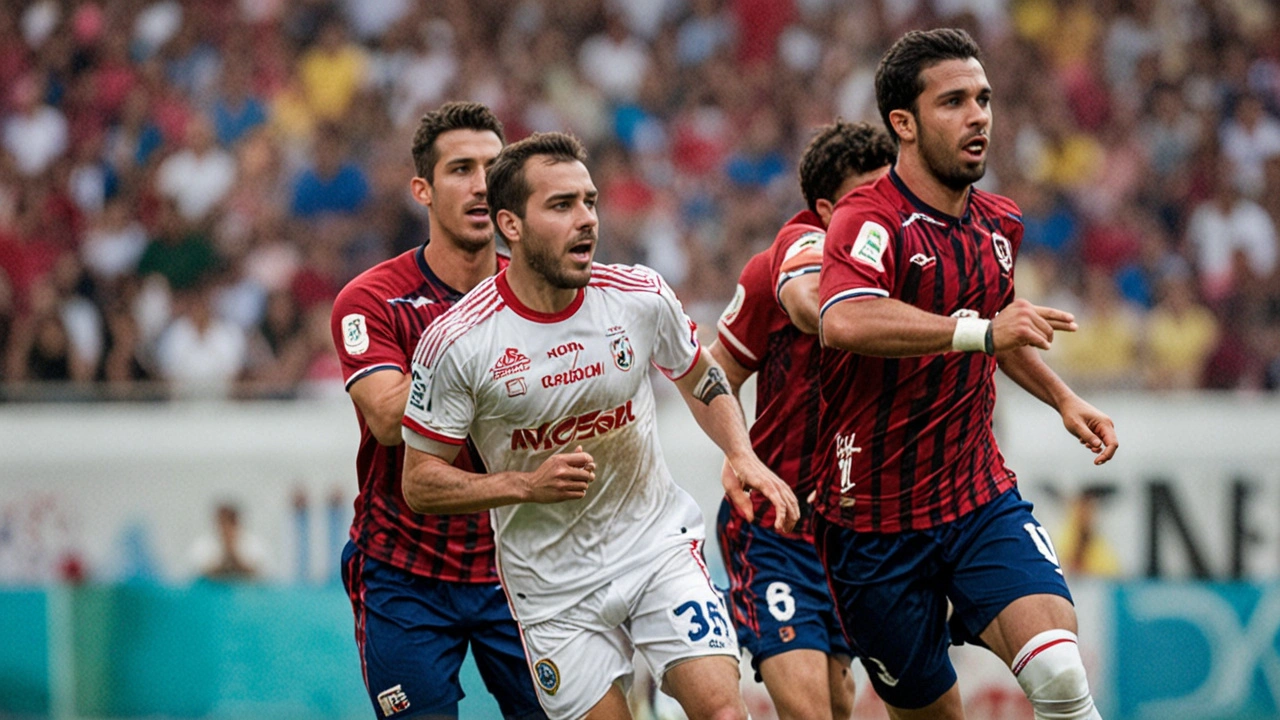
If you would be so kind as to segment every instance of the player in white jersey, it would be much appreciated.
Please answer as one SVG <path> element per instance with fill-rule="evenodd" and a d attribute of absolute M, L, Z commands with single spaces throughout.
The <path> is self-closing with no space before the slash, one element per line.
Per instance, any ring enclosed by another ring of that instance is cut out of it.
<path fill-rule="evenodd" d="M 725 490 L 746 514 L 753 510 L 744 487 L 761 492 L 777 506 L 779 529 L 790 529 L 798 517 L 798 504 L 790 489 L 753 454 L 740 408 L 715 361 L 701 352 L 692 323 L 663 279 L 648 268 L 592 264 L 596 240 L 596 195 L 580 144 L 569 135 L 546 132 L 507 147 L 488 171 L 488 202 L 495 226 L 512 248 L 511 267 L 477 287 L 426 331 L 414 356 L 412 387 L 403 425 L 407 447 L 403 485 L 409 505 L 418 512 L 449 513 L 492 508 L 500 575 L 522 632 L 541 702 L 551 718 L 629 718 L 625 695 L 636 649 L 691 718 L 746 718 L 738 687 L 737 644 L 724 606 L 707 577 L 703 559 L 704 521 L 695 501 L 673 482 L 660 451 L 648 365 L 653 364 L 675 382 L 702 428 L 724 450 L 737 476 Z M 490 473 L 472 474 L 449 464 L 469 435 Z"/>

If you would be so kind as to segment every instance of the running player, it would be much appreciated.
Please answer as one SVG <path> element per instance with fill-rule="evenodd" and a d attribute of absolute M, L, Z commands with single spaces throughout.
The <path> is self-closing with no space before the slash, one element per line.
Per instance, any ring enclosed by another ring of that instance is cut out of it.
<path fill-rule="evenodd" d="M 456 512 L 493 508 L 500 574 L 521 629 L 544 708 L 552 718 L 626 718 L 633 652 L 640 651 L 664 690 L 677 699 L 691 718 L 746 718 L 738 686 L 737 645 L 724 606 L 706 574 L 703 558 L 704 525 L 697 503 L 673 482 L 659 447 L 653 394 L 646 370 L 651 363 L 674 381 L 702 428 L 726 453 L 739 481 L 726 490 L 749 518 L 753 514 L 744 487 L 763 493 L 776 507 L 776 529 L 790 531 L 800 512 L 793 493 L 753 453 L 740 409 L 717 364 L 701 351 L 693 325 L 662 278 L 645 267 L 593 265 L 597 239 L 596 189 L 584 164 L 585 152 L 571 135 L 540 133 L 506 148 L 490 171 L 488 199 L 495 226 L 513 250 L 510 268 L 480 285 L 426 332 L 414 356 L 413 383 L 404 419 L 407 450 L 403 485 L 410 506 L 419 511 Z M 451 465 L 467 436 L 473 438 L 490 474 L 467 472 Z"/>
<path fill-rule="evenodd" d="M 817 425 L 819 406 L 818 280 L 826 231 L 835 202 L 854 188 L 872 182 L 886 173 L 897 151 L 888 134 L 867 124 L 838 121 L 820 128 L 802 156 L 799 169 L 801 190 L 809 208 L 785 223 L 771 247 L 751 258 L 743 269 L 734 299 L 720 318 L 718 338 L 708 351 L 720 363 L 735 394 L 743 382 L 758 371 L 755 420 L 750 432 L 753 448 L 766 464 L 790 485 L 802 504 L 813 490 L 812 463 L 818 441 Z M 716 522 L 720 546 L 731 582 L 730 599 L 740 645 L 752 654 L 752 664 L 773 700 L 780 718 L 848 718 L 852 713 L 854 690 L 849 649 L 837 620 L 824 573 L 814 548 L 809 512 L 805 512 L 793 532 L 782 534 L 769 529 L 773 512 L 756 497 L 754 524 L 725 499 Z"/>
<path fill-rule="evenodd" d="M 489 514 L 425 515 L 410 511 L 399 484 L 404 452 L 399 426 L 409 391 L 409 360 L 423 330 L 469 290 L 507 263 L 496 251 L 486 197 L 486 171 L 503 146 L 503 127 L 486 107 L 473 103 L 449 103 L 423 117 L 413 141 L 415 175 L 409 186 L 416 201 L 429 208 L 429 239 L 424 245 L 375 266 L 351 281 L 336 299 L 330 326 L 361 430 L 357 464 L 360 488 L 349 540 L 342 558 L 343 579 L 352 603 L 365 683 L 379 717 L 455 717 L 463 693 L 457 678 L 469 643 L 484 681 L 506 717 L 543 717 L 530 680 L 518 633 L 497 578 Z M 459 466 L 474 467 L 474 453 L 459 453 Z"/>
<path fill-rule="evenodd" d="M 1048 535 L 1032 515 L 996 445 L 991 425 L 996 367 L 1060 413 L 1066 428 L 1105 463 L 1117 449 L 1113 422 L 1077 396 L 1044 364 L 1036 350 L 1049 348 L 1055 332 L 1077 328 L 1071 314 L 1015 299 L 1012 273 L 1024 226 L 1013 201 L 971 187 L 983 175 L 991 135 L 991 94 L 976 43 L 962 30 L 908 32 L 882 58 L 875 79 L 881 117 L 900 145 L 898 159 L 888 176 L 843 198 L 836 206 L 827 237 L 820 280 L 822 342 L 837 351 L 823 353 L 816 541 L 844 627 L 875 688 L 896 719 L 964 717 L 947 643 L 975 642 L 991 649 L 1012 669 L 1040 719 L 1098 719 L 1077 645 L 1075 608 Z M 948 599 L 955 608 L 948 624 Z"/>

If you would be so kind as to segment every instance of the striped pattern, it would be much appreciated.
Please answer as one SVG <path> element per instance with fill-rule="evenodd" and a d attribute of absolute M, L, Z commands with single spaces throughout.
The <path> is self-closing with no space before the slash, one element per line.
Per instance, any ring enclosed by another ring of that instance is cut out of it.
<path fill-rule="evenodd" d="M 926 529 L 959 518 L 990 501 L 1015 484 L 1015 475 L 1005 466 L 991 429 L 995 395 L 995 359 L 982 353 L 945 353 L 920 357 L 880 358 L 833 350 L 821 354 L 821 402 L 818 508 L 833 522 L 858 531 L 891 532 Z M 965 309 L 989 319 L 1014 299 L 1012 272 L 1003 269 L 991 234 L 998 233 L 1007 239 L 1015 256 L 1023 233 L 1012 201 L 974 189 L 964 218 L 953 218 L 923 204 L 892 174 L 845 197 L 838 206 L 826 240 L 821 291 L 824 314 L 837 304 L 872 294 L 893 298 L 934 314 L 948 316 Z M 852 243 L 866 220 L 894 229 L 883 257 L 884 272 L 851 257 Z M 841 461 L 846 463 L 852 488 L 842 491 Z M 918 254 L 936 260 L 925 264 L 909 260 Z M 847 451 L 843 459 L 836 454 L 841 446 Z"/>

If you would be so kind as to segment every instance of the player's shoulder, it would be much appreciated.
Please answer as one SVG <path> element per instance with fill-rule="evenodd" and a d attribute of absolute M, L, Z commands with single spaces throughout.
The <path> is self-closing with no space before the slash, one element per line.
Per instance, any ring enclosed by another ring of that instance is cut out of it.
<path fill-rule="evenodd" d="M 415 362 L 431 365 L 448 349 L 462 341 L 476 328 L 492 318 L 504 307 L 505 302 L 495 282 L 499 276 L 493 276 L 484 280 L 427 327 L 420 341 L 414 357 Z"/>
<path fill-rule="evenodd" d="M 971 191 L 970 200 L 970 210 L 979 214 L 985 219 L 990 220 L 1010 221 L 1022 226 L 1022 213 L 1016 202 L 1010 198 L 974 187 Z"/>
<path fill-rule="evenodd" d="M 631 265 L 594 263 L 592 269 L 592 275 L 588 286 L 600 290 L 614 290 L 626 293 L 646 293 L 657 294 L 663 292 L 666 283 L 657 271 L 643 265 Z"/>
<path fill-rule="evenodd" d="M 875 182 L 857 187 L 839 199 L 834 207 L 831 223 L 831 230 L 835 229 L 839 221 L 847 221 L 851 216 L 866 219 L 875 219 L 886 225 L 895 225 L 909 206 L 909 201 L 892 180 L 892 173 L 887 173 Z"/>
<path fill-rule="evenodd" d="M 412 285 L 421 284 L 421 278 L 414 279 L 411 273 L 415 268 L 414 256 L 417 250 L 410 250 L 383 261 L 363 271 L 345 285 L 339 292 L 335 301 L 335 307 L 368 302 L 372 300 L 380 304 L 389 298 L 412 289 Z"/>

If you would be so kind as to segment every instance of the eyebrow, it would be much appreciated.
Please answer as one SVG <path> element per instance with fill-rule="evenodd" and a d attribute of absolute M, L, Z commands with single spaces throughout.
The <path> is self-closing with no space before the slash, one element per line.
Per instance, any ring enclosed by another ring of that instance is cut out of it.
<path fill-rule="evenodd" d="M 581 194 L 576 191 L 567 191 L 550 195 L 545 203 L 550 204 L 564 200 L 575 200 Z M 598 197 L 598 190 L 590 190 L 585 193 L 585 198 L 590 199 Z"/>

